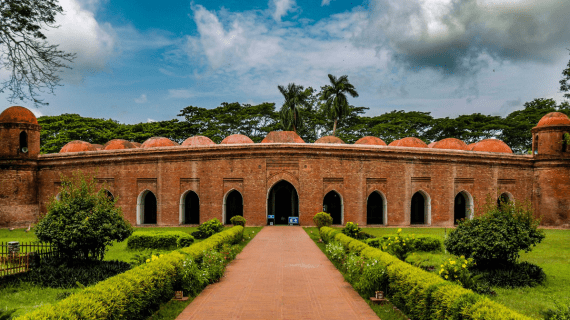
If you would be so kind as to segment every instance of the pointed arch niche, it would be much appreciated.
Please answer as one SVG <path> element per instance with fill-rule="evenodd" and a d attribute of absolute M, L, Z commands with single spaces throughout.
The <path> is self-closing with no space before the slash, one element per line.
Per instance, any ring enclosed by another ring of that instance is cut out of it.
<path fill-rule="evenodd" d="M 156 197 L 154 193 L 148 190 L 143 190 L 139 195 L 137 202 L 137 224 L 157 224 L 157 201 Z"/>
<path fill-rule="evenodd" d="M 323 211 L 330 214 L 333 219 L 333 225 L 342 225 L 344 221 L 343 208 L 343 201 L 341 195 L 335 190 L 331 190 L 324 196 L 323 201 Z"/>
<path fill-rule="evenodd" d="M 238 215 L 243 217 L 243 197 L 241 193 L 235 189 L 231 189 L 224 197 L 223 210 L 223 224 L 231 224 L 230 219 L 234 216 Z"/>
<path fill-rule="evenodd" d="M 200 201 L 198 196 L 196 192 L 192 190 L 187 190 L 181 195 L 179 207 L 179 224 L 200 224 Z"/>
<path fill-rule="evenodd" d="M 454 201 L 454 213 L 453 220 L 454 224 L 457 224 L 457 221 L 461 219 L 469 220 L 473 218 L 474 208 L 473 198 L 469 192 L 464 190 L 456 194 Z"/>
<path fill-rule="evenodd" d="M 372 224 L 380 224 L 387 225 L 387 203 L 386 198 L 382 192 L 376 190 L 368 195 L 367 202 L 367 225 Z"/>
<path fill-rule="evenodd" d="M 431 200 L 428 194 L 424 190 L 420 190 L 413 194 L 411 201 L 410 214 L 410 224 L 431 225 Z"/>

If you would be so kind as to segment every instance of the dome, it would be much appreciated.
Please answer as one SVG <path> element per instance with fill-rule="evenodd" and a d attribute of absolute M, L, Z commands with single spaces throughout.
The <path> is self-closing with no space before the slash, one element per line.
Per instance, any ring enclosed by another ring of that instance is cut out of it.
<path fill-rule="evenodd" d="M 434 142 L 432 142 L 428 144 L 428 148 L 432 148 L 434 144 L 435 146 L 436 142 L 435 140 Z"/>
<path fill-rule="evenodd" d="M 430 148 L 445 149 L 466 150 L 468 150 L 467 147 L 466 143 L 458 139 L 454 138 L 447 138 L 437 142 Z"/>
<path fill-rule="evenodd" d="M 163 137 L 152 137 L 148 139 L 139 147 L 142 148 L 149 148 L 164 147 L 179 146 L 179 144 L 167 138 Z"/>
<path fill-rule="evenodd" d="M 31 111 L 26 108 L 19 106 L 15 106 L 5 109 L 0 115 L 0 123 L 21 123 L 38 124 L 37 120 L 35 116 Z"/>
<path fill-rule="evenodd" d="M 566 114 L 559 112 L 551 112 L 540 118 L 542 119 L 538 122 L 537 127 L 556 125 L 570 125 L 570 120 Z"/>
<path fill-rule="evenodd" d="M 404 147 L 409 147 L 424 148 L 428 148 L 427 144 L 418 138 L 412 137 L 408 137 L 401 139 L 393 146 Z"/>
<path fill-rule="evenodd" d="M 334 136 L 333 136 L 325 136 L 316 140 L 314 143 L 325 144 L 343 144 L 346 143 L 339 138 Z"/>
<path fill-rule="evenodd" d="M 260 142 L 263 143 L 305 143 L 303 139 L 296 133 L 293 131 L 272 131 L 267 134 L 267 136 Z"/>
<path fill-rule="evenodd" d="M 485 139 L 476 143 L 476 144 L 472 149 L 472 151 L 495 152 L 504 153 L 513 153 L 510 147 L 502 141 L 497 139 Z"/>
<path fill-rule="evenodd" d="M 388 143 L 388 146 L 397 146 L 397 145 L 399 141 L 400 140 L 396 140 L 392 141 L 389 145 Z"/>
<path fill-rule="evenodd" d="M 103 145 L 99 144 L 92 144 L 93 147 L 97 150 L 101 150 L 103 149 Z"/>
<path fill-rule="evenodd" d="M 210 138 L 203 136 L 194 136 L 186 139 L 182 144 L 182 146 L 201 146 L 210 145 L 214 145 L 217 144 L 210 139 Z"/>
<path fill-rule="evenodd" d="M 220 144 L 249 144 L 254 143 L 250 138 L 244 135 L 240 134 L 233 134 L 224 138 Z"/>
<path fill-rule="evenodd" d="M 136 148 L 140 148 L 142 144 L 137 142 L 131 142 Z"/>
<path fill-rule="evenodd" d="M 468 151 L 472 151 L 475 146 L 477 143 L 472 143 L 468 145 L 467 144 L 467 149 Z"/>
<path fill-rule="evenodd" d="M 90 143 L 78 140 L 74 140 L 74 141 L 69 142 L 65 145 L 62 148 L 59 153 L 77 152 L 96 151 L 97 151 L 95 147 Z"/>
<path fill-rule="evenodd" d="M 106 150 L 128 149 L 132 148 L 136 148 L 136 146 L 132 143 L 128 141 L 121 139 L 114 139 L 109 141 L 104 145 L 103 149 Z"/>
<path fill-rule="evenodd" d="M 375 145 L 381 145 L 386 146 L 386 144 L 382 139 L 372 136 L 366 136 L 362 138 L 361 138 L 354 143 L 355 144 Z"/>

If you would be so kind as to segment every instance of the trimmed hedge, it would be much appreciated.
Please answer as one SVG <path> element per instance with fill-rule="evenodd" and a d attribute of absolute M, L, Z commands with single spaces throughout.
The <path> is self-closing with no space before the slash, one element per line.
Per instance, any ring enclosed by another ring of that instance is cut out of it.
<path fill-rule="evenodd" d="M 337 241 L 341 243 L 345 249 L 370 259 L 376 259 L 383 265 L 387 267 L 387 272 L 389 279 L 389 286 L 388 291 L 394 304 L 405 311 L 407 315 L 414 319 L 453 319 L 522 320 L 531 319 L 490 300 L 458 285 L 445 280 L 434 274 L 408 264 L 389 254 L 343 234 L 337 229 L 322 227 L 319 231 L 324 242 Z"/>
<path fill-rule="evenodd" d="M 433 237 L 429 236 L 418 236 L 410 240 L 406 240 L 408 245 L 413 246 L 413 252 L 419 251 L 428 252 L 439 252 L 443 251 L 443 245 L 442 241 L 438 238 Z M 391 238 L 394 239 L 397 235 L 386 235 L 376 238 L 371 238 L 363 241 L 372 247 L 379 248 L 390 240 L 387 239 Z"/>
<path fill-rule="evenodd" d="M 165 249 L 180 248 L 190 246 L 194 241 L 194 237 L 187 233 L 180 231 L 135 231 L 127 240 L 127 247 L 130 249 L 142 249 L 146 248 L 155 249 Z"/>
<path fill-rule="evenodd" d="M 37 319 L 146 319 L 157 309 L 161 302 L 169 301 L 174 295 L 173 286 L 184 260 L 187 255 L 197 258 L 201 256 L 204 251 L 216 248 L 225 243 L 236 243 L 242 240 L 243 232 L 243 226 L 235 226 L 198 243 L 164 255 L 156 260 L 142 265 L 94 285 L 52 305 L 46 305 L 15 319 L 16 320 Z"/>

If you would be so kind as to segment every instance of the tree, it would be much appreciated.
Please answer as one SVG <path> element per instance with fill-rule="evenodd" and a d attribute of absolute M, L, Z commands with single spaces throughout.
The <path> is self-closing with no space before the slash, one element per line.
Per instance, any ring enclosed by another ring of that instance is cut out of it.
<path fill-rule="evenodd" d="M 359 97 L 353 85 L 348 82 L 348 76 L 344 75 L 337 79 L 336 77 L 331 74 L 327 74 L 332 85 L 326 85 L 323 91 L 321 99 L 325 101 L 325 111 L 334 120 L 333 133 L 333 137 L 336 133 L 337 124 L 339 120 L 344 118 L 349 113 L 350 109 L 346 95 L 347 93 L 354 97 Z"/>
<path fill-rule="evenodd" d="M 63 13 L 62 7 L 57 4 L 57 0 L 5 0 L 0 3 L 0 67 L 11 72 L 10 78 L 1 84 L 0 93 L 7 89 L 12 92 L 9 99 L 12 103 L 15 98 L 31 100 L 37 105 L 49 105 L 37 99 L 36 89 L 42 93 L 41 88 L 47 88 L 53 93 L 54 87 L 59 85 L 61 78 L 55 73 L 61 68 L 71 68 L 62 63 L 65 61 L 72 62 L 76 55 L 57 50 L 58 45 L 48 45 L 45 36 L 41 31 L 43 26 L 54 28 L 59 27 L 54 25 L 56 13 Z"/>
<path fill-rule="evenodd" d="M 298 129 L 302 126 L 302 120 L 300 116 L 300 110 L 304 107 L 308 107 L 308 100 L 313 91 L 309 89 L 304 90 L 303 86 L 290 83 L 286 88 L 278 84 L 278 89 L 284 97 L 285 101 L 280 111 L 280 118 L 284 129 L 290 131 L 291 127 L 296 134 Z"/>
<path fill-rule="evenodd" d="M 42 217 L 34 229 L 37 237 L 40 241 L 50 243 L 55 246 L 57 250 L 64 260 L 69 261 L 78 258 L 103 260 L 106 249 L 113 241 L 122 241 L 128 238 L 133 232 L 131 225 L 124 219 L 121 208 L 115 206 L 116 199 L 110 199 L 103 188 L 96 190 L 94 178 L 83 174 L 78 170 L 70 177 L 61 176 L 62 186 L 59 200 L 53 198 L 48 205 L 48 213 Z"/>
<path fill-rule="evenodd" d="M 564 95 L 565 98 L 570 99 L 570 59 L 567 66 L 567 68 L 562 71 L 563 78 L 560 81 L 560 89 L 562 92 L 566 92 Z"/>
<path fill-rule="evenodd" d="M 369 128 L 367 135 L 377 136 L 384 140 L 388 144 L 395 140 L 401 139 L 407 137 L 415 137 L 424 140 L 426 132 L 432 127 L 434 119 L 429 112 L 424 112 L 414 111 L 406 112 L 402 110 L 398 111 L 394 110 L 394 111 L 370 118 L 367 118 L 365 127 Z"/>

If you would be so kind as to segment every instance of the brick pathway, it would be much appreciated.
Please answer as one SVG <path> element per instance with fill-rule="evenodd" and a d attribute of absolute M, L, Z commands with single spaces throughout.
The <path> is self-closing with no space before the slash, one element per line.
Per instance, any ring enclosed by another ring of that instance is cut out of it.
<path fill-rule="evenodd" d="M 373 311 L 344 278 L 314 243 L 301 227 L 281 226 L 263 227 L 260 232 L 227 267 L 225 275 L 220 282 L 209 286 L 180 314 L 177 320 L 196 319 L 339 319 L 345 320 L 362 319 L 379 319 Z"/>

